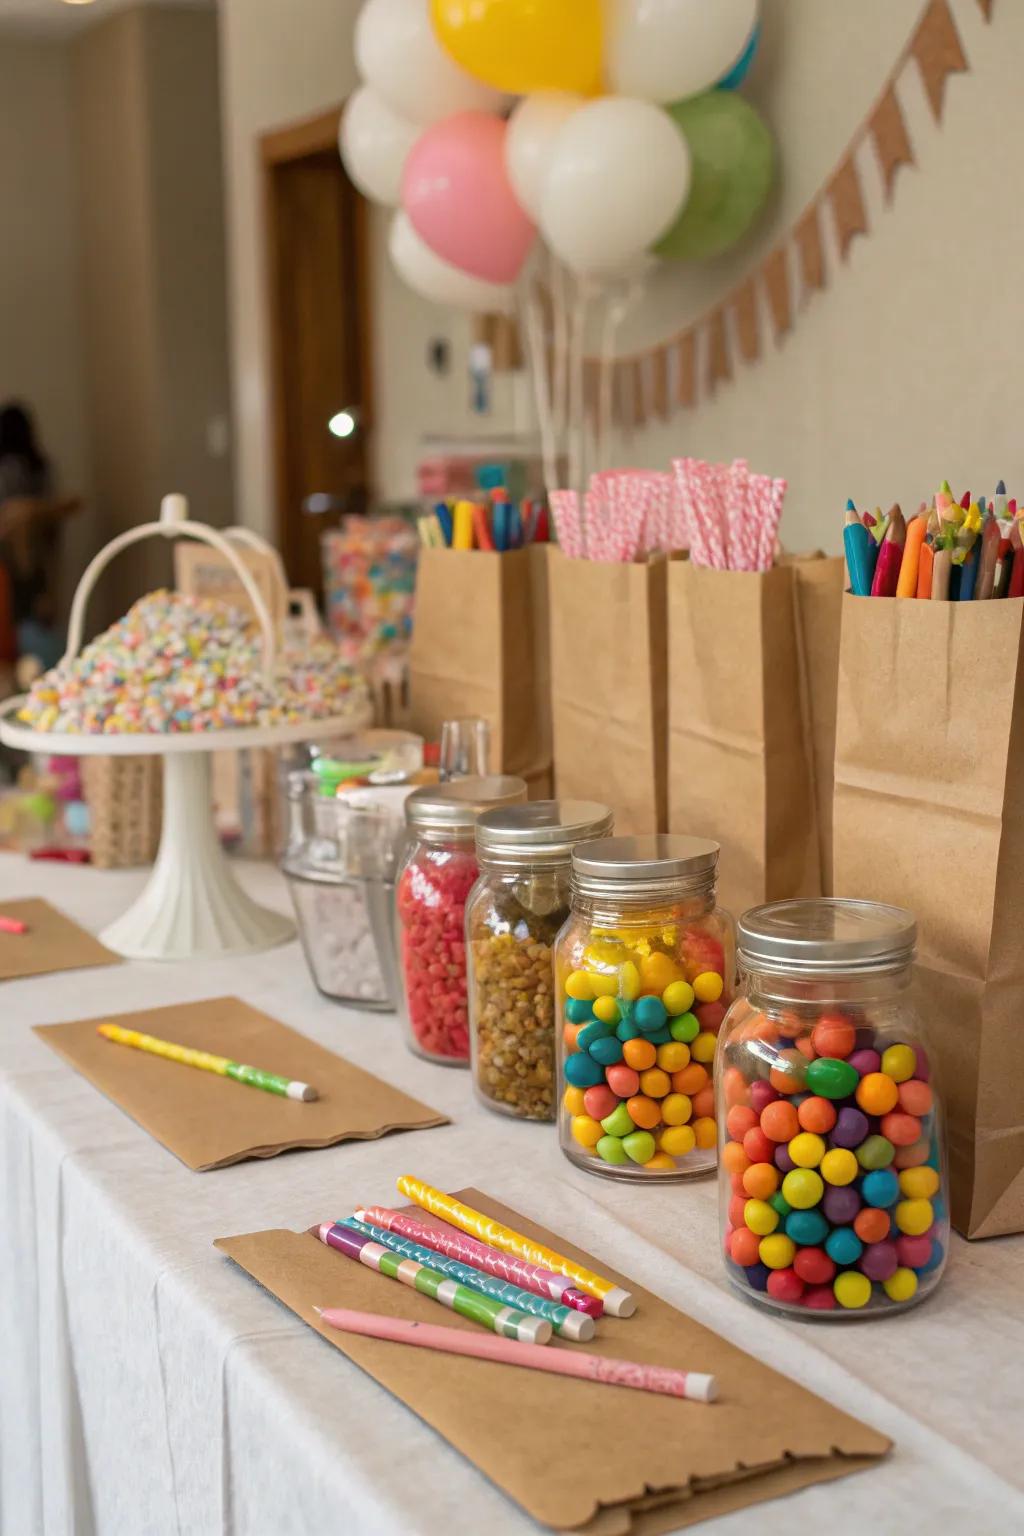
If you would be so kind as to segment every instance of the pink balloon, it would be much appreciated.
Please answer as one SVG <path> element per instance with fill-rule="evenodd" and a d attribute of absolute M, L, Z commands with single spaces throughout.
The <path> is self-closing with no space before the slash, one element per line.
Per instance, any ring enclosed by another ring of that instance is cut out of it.
<path fill-rule="evenodd" d="M 505 167 L 506 121 L 490 114 L 467 110 L 428 126 L 406 157 L 402 180 L 402 204 L 419 236 L 434 253 L 461 270 L 493 283 L 508 284 L 518 276 L 535 237 L 535 228 L 515 198 Z"/>

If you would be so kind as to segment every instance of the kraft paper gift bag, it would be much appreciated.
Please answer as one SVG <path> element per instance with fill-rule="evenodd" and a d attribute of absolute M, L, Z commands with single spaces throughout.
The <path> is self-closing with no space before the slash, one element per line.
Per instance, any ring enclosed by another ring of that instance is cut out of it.
<path fill-rule="evenodd" d="M 965 1236 L 977 1238 L 1024 1230 L 1024 948 L 1019 931 L 1024 887 L 1024 604 L 1017 600 L 963 604 L 844 596 L 838 698 L 834 829 L 836 894 L 894 902 L 915 912 L 919 928 L 917 981 L 921 1014 L 947 1115 L 953 1222 Z"/>
<path fill-rule="evenodd" d="M 735 915 L 760 902 L 820 894 L 820 863 L 809 744 L 806 731 L 792 563 L 763 572 L 726 571 L 673 562 L 668 570 L 669 830 L 713 838 L 720 843 L 719 894 L 723 905 Z"/>
<path fill-rule="evenodd" d="M 840 557 L 825 557 L 817 555 L 795 559 L 793 567 L 805 695 L 805 719 L 810 743 L 817 821 L 822 895 L 833 895 L 832 825 L 839 648 L 843 592 L 845 584 L 845 561 Z"/>
<path fill-rule="evenodd" d="M 623 836 L 667 830 L 666 769 L 667 679 L 666 660 L 666 560 L 659 556 L 626 564 L 570 559 L 553 546 L 549 555 L 552 712 L 555 786 L 558 796 L 592 799 L 608 804 L 615 813 L 615 832 Z"/>
<path fill-rule="evenodd" d="M 542 798 L 550 792 L 551 736 L 547 616 L 547 546 L 539 545 L 501 553 L 429 548 L 420 553 L 410 660 L 410 728 L 437 741 L 444 720 L 477 715 L 489 721 L 492 734 L 492 771 L 519 775 L 527 781 L 531 798 Z"/>

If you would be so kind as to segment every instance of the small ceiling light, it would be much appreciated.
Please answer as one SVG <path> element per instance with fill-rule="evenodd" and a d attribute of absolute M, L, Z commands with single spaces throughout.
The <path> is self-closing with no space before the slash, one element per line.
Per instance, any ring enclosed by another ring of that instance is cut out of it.
<path fill-rule="evenodd" d="M 70 5 L 85 5 L 93 3 L 93 0 L 63 0 L 63 3 Z"/>
<path fill-rule="evenodd" d="M 357 429 L 358 421 L 358 414 L 354 409 L 350 408 L 339 411 L 328 421 L 328 429 L 336 438 L 343 439 L 351 437 Z"/>

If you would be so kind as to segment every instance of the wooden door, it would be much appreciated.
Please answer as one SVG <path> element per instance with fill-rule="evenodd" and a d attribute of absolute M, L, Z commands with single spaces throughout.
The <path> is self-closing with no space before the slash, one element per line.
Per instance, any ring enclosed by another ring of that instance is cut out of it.
<path fill-rule="evenodd" d="M 320 533 L 326 524 L 337 522 L 336 509 L 363 510 L 370 496 L 369 437 L 371 408 L 369 310 L 367 286 L 367 205 L 346 176 L 337 151 L 338 109 L 311 122 L 267 136 L 262 142 L 267 191 L 277 518 L 277 539 L 292 584 L 321 590 Z M 343 411 L 352 411 L 358 424 L 352 436 L 340 439 L 328 430 L 330 418 Z M 327 517 L 312 515 L 302 509 L 310 497 L 326 498 L 336 511 Z"/>

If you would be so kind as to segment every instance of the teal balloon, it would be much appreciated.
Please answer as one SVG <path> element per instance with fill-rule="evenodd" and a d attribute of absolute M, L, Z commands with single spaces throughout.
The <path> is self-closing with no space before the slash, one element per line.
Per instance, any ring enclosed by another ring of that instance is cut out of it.
<path fill-rule="evenodd" d="M 743 83 L 753 64 L 760 41 L 761 25 L 759 19 L 753 29 L 747 44 L 739 59 L 726 74 L 717 81 L 715 90 L 735 90 Z"/>
<path fill-rule="evenodd" d="M 692 157 L 690 194 L 674 224 L 652 249 L 656 256 L 678 260 L 701 260 L 716 256 L 733 246 L 748 230 L 767 201 L 775 177 L 776 149 L 770 131 L 752 106 L 734 92 L 713 90 L 666 107 L 684 136 Z"/>

